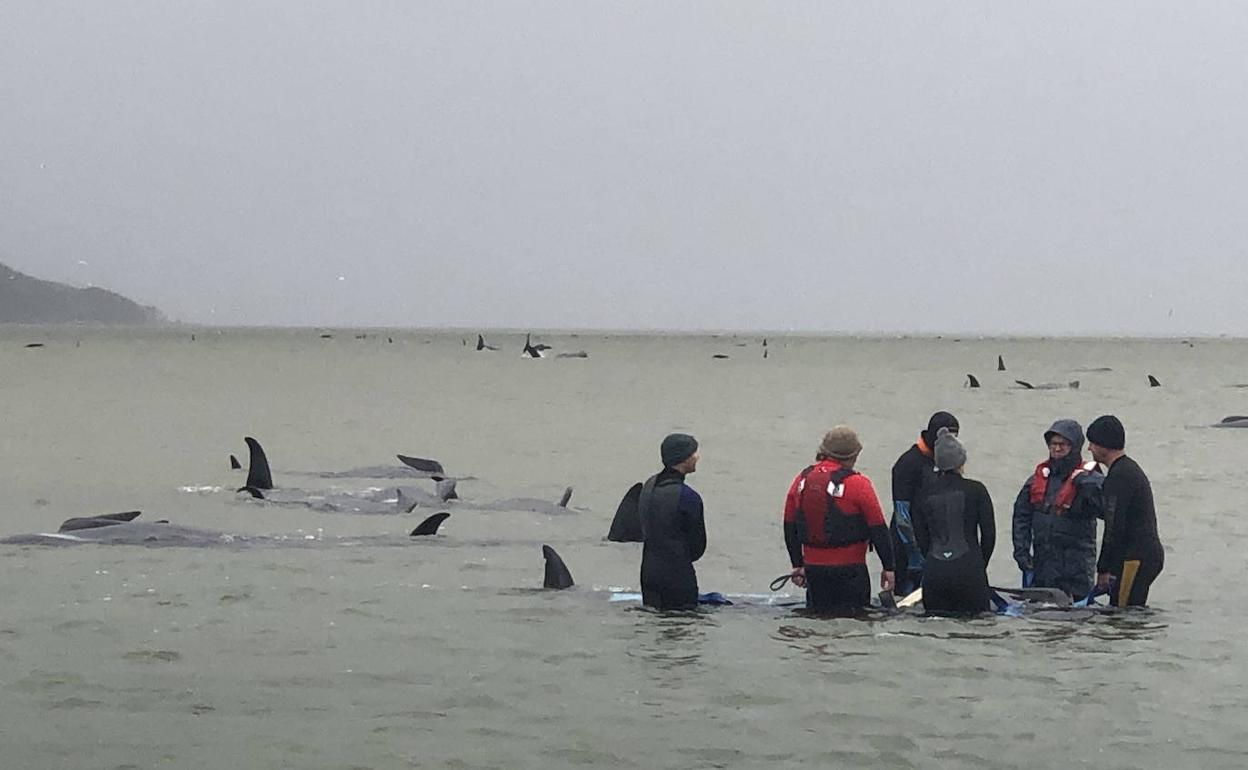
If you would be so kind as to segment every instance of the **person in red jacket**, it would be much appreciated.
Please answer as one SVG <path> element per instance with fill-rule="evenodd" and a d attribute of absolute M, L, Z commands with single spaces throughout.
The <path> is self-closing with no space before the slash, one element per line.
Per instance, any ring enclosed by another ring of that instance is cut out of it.
<path fill-rule="evenodd" d="M 807 608 L 820 612 L 843 612 L 869 606 L 872 591 L 865 560 L 869 543 L 874 547 L 882 565 L 880 584 L 882 590 L 891 590 L 894 583 L 894 564 L 891 538 L 875 491 L 869 479 L 853 469 L 862 447 L 856 433 L 850 427 L 841 425 L 827 432 L 817 451 L 814 464 L 799 473 L 790 486 L 785 501 L 783 517 L 784 538 L 793 569 L 791 574 L 794 584 L 807 588 Z"/>

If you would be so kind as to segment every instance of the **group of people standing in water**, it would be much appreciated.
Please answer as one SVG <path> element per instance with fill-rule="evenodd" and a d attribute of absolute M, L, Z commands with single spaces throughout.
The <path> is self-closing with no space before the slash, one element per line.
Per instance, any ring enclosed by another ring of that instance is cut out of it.
<path fill-rule="evenodd" d="M 926 612 L 955 614 L 984 612 L 992 607 L 986 568 L 997 542 L 993 502 L 984 484 L 963 475 L 967 457 L 955 415 L 943 411 L 933 414 L 915 443 L 900 456 L 892 468 L 892 519 L 887 524 L 872 482 L 854 468 L 863 445 L 851 427 L 838 425 L 824 435 L 813 460 L 790 484 L 783 506 L 783 532 L 794 584 L 806 589 L 808 610 L 841 614 L 870 606 L 872 590 L 866 562 L 868 550 L 873 548 L 881 564 L 880 589 L 905 596 L 920 588 Z M 1142 606 L 1164 564 L 1151 487 L 1141 467 L 1125 453 L 1125 428 L 1114 415 L 1103 415 L 1088 425 L 1086 436 L 1091 460 L 1083 459 L 1084 429 L 1073 419 L 1059 419 L 1043 434 L 1049 456 L 1027 477 L 1014 503 L 1012 521 L 1013 553 L 1024 587 L 1057 588 L 1076 600 L 1106 592 L 1113 606 Z M 707 548 L 702 498 L 685 482 L 700 460 L 697 440 L 686 434 L 670 434 L 659 448 L 664 469 L 643 483 L 638 507 L 643 545 L 641 580 L 644 605 L 660 609 L 686 609 L 697 605 L 698 587 L 694 565 Z M 1097 518 L 1105 521 L 1099 559 L 1095 543 Z"/>

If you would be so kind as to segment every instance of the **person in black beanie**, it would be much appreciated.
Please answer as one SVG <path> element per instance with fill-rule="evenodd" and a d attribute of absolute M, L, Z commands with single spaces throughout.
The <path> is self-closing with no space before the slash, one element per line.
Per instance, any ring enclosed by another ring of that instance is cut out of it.
<path fill-rule="evenodd" d="M 693 563 L 703 555 L 707 544 L 702 497 L 685 483 L 686 476 L 694 472 L 700 457 L 697 439 L 687 434 L 673 433 L 664 439 L 659 450 L 664 469 L 643 483 L 638 505 L 643 547 L 641 574 L 642 597 L 644 605 L 662 610 L 694 609 L 698 602 L 698 585 Z"/>
<path fill-rule="evenodd" d="M 1103 415 L 1089 424 L 1086 434 L 1093 459 L 1107 466 L 1108 470 L 1103 487 L 1105 525 L 1100 554 L 1097 564 L 1097 588 L 1110 592 L 1111 604 L 1118 607 L 1146 605 L 1151 585 L 1164 568 L 1164 550 L 1158 535 L 1153 495 L 1148 478 L 1138 464 L 1125 454 L 1125 427 L 1114 415 Z M 1114 580 L 1118 585 L 1110 590 Z"/>
<path fill-rule="evenodd" d="M 938 432 L 943 427 L 956 438 L 960 424 L 954 415 L 946 411 L 939 411 L 931 415 L 927 428 L 921 431 L 916 443 L 899 457 L 892 468 L 891 488 L 893 504 L 893 516 L 889 524 L 896 564 L 896 594 L 906 596 L 921 585 L 923 573 L 923 558 L 914 535 L 911 512 L 918 505 L 924 485 L 936 477 L 933 455 Z"/>

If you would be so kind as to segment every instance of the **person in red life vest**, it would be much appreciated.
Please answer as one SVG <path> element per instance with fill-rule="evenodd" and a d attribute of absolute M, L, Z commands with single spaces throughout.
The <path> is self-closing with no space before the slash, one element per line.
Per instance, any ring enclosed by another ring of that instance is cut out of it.
<path fill-rule="evenodd" d="M 1023 574 L 1023 586 L 1058 588 L 1078 600 L 1092 592 L 1096 562 L 1096 519 L 1103 514 L 1101 491 L 1104 478 L 1094 462 L 1084 462 L 1081 453 L 1085 436 L 1078 421 L 1059 418 L 1043 435 L 1050 453 L 1048 459 L 1038 465 L 1023 484 L 1014 504 L 1012 533 L 1014 558 Z"/>
<path fill-rule="evenodd" d="M 790 486 L 785 500 L 783 516 L 784 538 L 793 569 L 791 574 L 794 584 L 807 588 L 807 608 L 819 612 L 846 612 L 869 606 L 872 590 L 865 560 L 869 543 L 874 547 L 882 565 L 880 584 L 882 590 L 891 591 L 894 581 L 892 544 L 879 502 L 870 480 L 853 469 L 862 447 L 855 430 L 841 424 L 827 432 L 817 451 L 814 464 L 799 473 Z"/>

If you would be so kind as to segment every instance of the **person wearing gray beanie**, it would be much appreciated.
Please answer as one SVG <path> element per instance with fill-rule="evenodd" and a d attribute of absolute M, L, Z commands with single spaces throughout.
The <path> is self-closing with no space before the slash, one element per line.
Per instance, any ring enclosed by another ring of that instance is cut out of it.
<path fill-rule="evenodd" d="M 838 425 L 825 434 L 816 452 L 815 461 L 795 477 L 786 495 L 783 511 L 783 533 L 792 568 L 790 575 L 796 585 L 807 588 L 807 608 L 818 612 L 838 614 L 854 613 L 871 604 L 871 585 L 866 563 L 868 544 L 873 545 L 882 564 L 880 584 L 882 590 L 891 592 L 894 582 L 892 547 L 878 499 L 869 479 L 853 469 L 863 447 L 856 432 L 848 426 Z"/>
<path fill-rule="evenodd" d="M 928 613 L 953 615 L 980 613 L 990 610 L 990 593 L 986 569 L 995 545 L 995 522 L 991 497 L 981 482 L 963 477 L 962 471 L 967 459 L 966 451 L 954 432 L 946 427 L 939 427 L 936 437 L 934 451 L 937 473 L 912 511 L 915 538 L 925 562 L 921 585 L 924 608 Z"/>
<path fill-rule="evenodd" d="M 643 604 L 661 610 L 680 610 L 696 608 L 698 601 L 698 582 L 693 564 L 704 554 L 706 546 L 703 500 L 685 481 L 687 475 L 695 472 L 700 456 L 698 441 L 689 434 L 673 433 L 664 438 L 660 446 L 660 455 L 664 469 L 641 484 L 637 505 L 643 549 L 640 576 Z"/>
<path fill-rule="evenodd" d="M 960 470 L 965 464 L 967 457 L 966 450 L 958 439 L 956 433 L 951 433 L 947 427 L 941 427 L 938 431 L 938 435 L 933 452 L 936 471 L 943 471 Z"/>
<path fill-rule="evenodd" d="M 897 458 L 892 468 L 891 477 L 892 512 L 890 531 L 897 563 L 897 595 L 903 596 L 918 588 L 922 580 L 923 559 L 915 540 L 911 518 L 911 511 L 918 501 L 926 484 L 934 477 L 934 449 L 938 433 L 941 428 L 956 436 L 960 427 L 958 419 L 949 411 L 937 411 L 930 416 L 926 428 L 920 431 L 915 443 Z"/>
<path fill-rule="evenodd" d="M 1111 606 L 1146 606 L 1152 584 L 1164 568 L 1164 549 L 1158 535 L 1155 506 L 1151 485 L 1145 473 L 1135 460 L 1125 454 L 1125 430 L 1118 418 L 1105 414 L 1092 422 L 1088 431 L 1093 459 L 1108 467 L 1103 489 L 1106 522 L 1100 554 L 1097 564 L 1097 589 L 1109 592 Z"/>
<path fill-rule="evenodd" d="M 1080 424 L 1072 419 L 1058 419 L 1042 434 L 1049 454 L 1025 480 L 1014 502 L 1012 520 L 1013 556 L 1022 574 L 1022 587 L 1058 588 L 1078 600 L 1087 596 L 1093 589 L 1096 552 L 1096 520 L 1102 513 L 1101 485 L 1105 479 L 1093 462 L 1085 463 L 1081 453 L 1085 438 Z"/>

